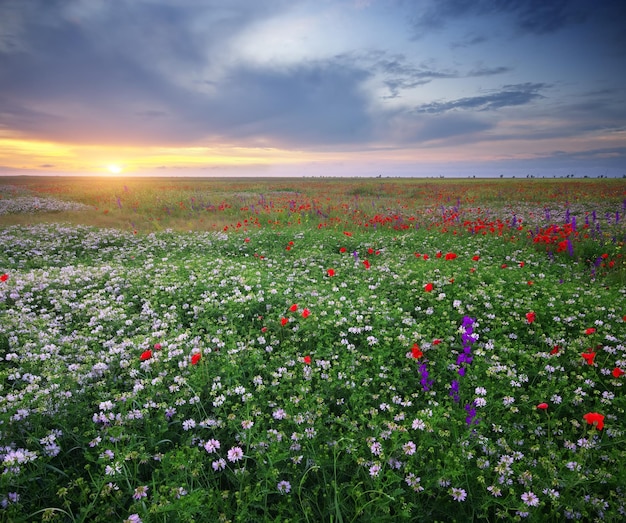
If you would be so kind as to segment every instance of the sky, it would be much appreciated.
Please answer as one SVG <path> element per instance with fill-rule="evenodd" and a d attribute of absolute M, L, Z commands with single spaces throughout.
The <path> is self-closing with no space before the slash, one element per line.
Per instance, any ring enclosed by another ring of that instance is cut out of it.
<path fill-rule="evenodd" d="M 0 0 L 0 175 L 63 174 L 197 176 L 568 176 L 625 176 L 626 170 L 626 3 L 622 0 L 233 0 Z"/>

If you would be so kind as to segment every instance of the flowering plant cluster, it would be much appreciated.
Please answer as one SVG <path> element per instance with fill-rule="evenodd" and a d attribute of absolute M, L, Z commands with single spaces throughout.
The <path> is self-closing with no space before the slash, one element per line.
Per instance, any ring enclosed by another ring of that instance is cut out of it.
<path fill-rule="evenodd" d="M 626 365 L 625 287 L 606 280 L 591 280 L 584 260 L 550 257 L 532 242 L 510 241 L 523 213 L 516 214 L 516 226 L 478 226 L 478 217 L 460 207 L 446 210 L 442 227 L 385 228 L 383 217 L 369 231 L 331 227 L 229 232 L 132 234 L 108 229 L 46 225 L 0 228 L 0 520 L 163 521 L 176 515 L 182 520 L 283 520 L 378 519 L 389 521 L 498 519 L 559 520 L 620 520 L 625 512 L 624 388 Z"/>

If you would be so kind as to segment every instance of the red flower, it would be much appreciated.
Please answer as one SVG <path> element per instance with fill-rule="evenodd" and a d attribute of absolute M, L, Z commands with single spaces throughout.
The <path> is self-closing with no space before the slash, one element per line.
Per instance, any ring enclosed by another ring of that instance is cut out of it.
<path fill-rule="evenodd" d="M 373 248 L 370 247 L 367 252 L 371 255 L 371 254 L 375 254 L 373 253 L 375 252 Z"/>
<path fill-rule="evenodd" d="M 303 360 L 305 364 L 310 364 L 312 360 L 310 355 L 305 355 L 307 356 L 304 356 Z"/>
<path fill-rule="evenodd" d="M 595 352 L 586 352 L 588 353 L 583 353 L 582 356 L 585 360 L 588 365 L 593 365 L 594 362 L 594 358 L 596 354 Z"/>
<path fill-rule="evenodd" d="M 144 361 L 150 359 L 152 356 L 152 351 L 148 349 L 149 350 L 145 350 L 140 356 L 140 361 Z"/>
<path fill-rule="evenodd" d="M 330 278 L 331 277 L 335 276 L 335 270 L 331 268 L 327 269 L 327 274 Z"/>
<path fill-rule="evenodd" d="M 586 335 L 590 335 L 596 332 L 596 329 L 594 328 L 588 328 L 584 331 Z"/>
<path fill-rule="evenodd" d="M 440 252 L 439 250 L 436 254 L 436 258 L 441 258 L 442 254 L 441 250 Z"/>
<path fill-rule="evenodd" d="M 519 267 L 522 268 L 524 267 L 525 263 L 526 262 L 521 261 L 523 262 L 519 262 Z"/>
<path fill-rule="evenodd" d="M 618 378 L 625 374 L 626 372 L 617 367 L 615 367 L 612 372 L 613 377 Z"/>
<path fill-rule="evenodd" d="M 424 291 L 426 292 L 430 292 L 432 291 L 434 287 L 433 283 L 429 283 L 424 286 Z"/>
<path fill-rule="evenodd" d="M 526 319 L 529 324 L 532 324 L 536 319 L 536 314 L 532 311 L 527 313 L 526 314 Z"/>
<path fill-rule="evenodd" d="M 366 269 L 369 269 L 370 267 L 370 263 L 367 259 L 363 261 L 363 264 Z"/>
<path fill-rule="evenodd" d="M 191 360 L 191 364 L 193 365 L 197 365 L 199 362 L 201 358 L 201 353 L 196 353 L 192 355 Z"/>
<path fill-rule="evenodd" d="M 537 409 L 545 410 L 548 409 L 548 404 L 544 402 L 537 405 Z"/>
<path fill-rule="evenodd" d="M 265 333 L 266 331 L 267 333 L 268 328 L 265 326 L 261 328 L 261 332 Z"/>
<path fill-rule="evenodd" d="M 456 258 L 457 258 L 457 254 L 455 253 L 450 252 L 445 255 L 445 260 L 452 260 Z"/>
<path fill-rule="evenodd" d="M 341 247 L 339 250 L 340 253 L 344 253 L 348 250 L 344 247 Z"/>
<path fill-rule="evenodd" d="M 413 359 L 414 358 L 417 359 L 423 356 L 423 352 L 420 349 L 417 343 L 414 343 L 414 344 L 411 350 Z"/>
<path fill-rule="evenodd" d="M 426 254 L 424 254 L 423 257 L 424 260 L 428 260 L 429 258 L 430 257 Z"/>
<path fill-rule="evenodd" d="M 472 257 L 473 262 L 474 261 L 478 261 L 480 258 L 480 256 L 478 255 L 476 255 Z"/>
<path fill-rule="evenodd" d="M 604 426 L 604 420 L 605 416 L 598 413 L 592 412 L 584 415 L 583 418 L 589 424 L 594 424 L 598 430 L 602 430 Z"/>
<path fill-rule="evenodd" d="M 554 355 L 558 354 L 560 348 L 559 345 L 555 345 L 549 354 Z"/>
<path fill-rule="evenodd" d="M 288 319 L 284 317 L 282 317 L 281 320 L 281 325 L 284 326 L 288 323 Z"/>
<path fill-rule="evenodd" d="M 439 339 L 434 339 L 432 342 L 433 345 L 437 345 L 441 343 L 443 341 Z"/>
<path fill-rule="evenodd" d="M 10 276 L 6 273 L 5 273 L 0 276 L 0 281 L 3 282 L 7 281 L 9 277 Z"/>
<path fill-rule="evenodd" d="M 501 267 L 502 269 L 506 269 L 507 268 L 507 264 L 502 264 Z"/>
<path fill-rule="evenodd" d="M 298 305 L 297 304 L 293 304 L 289 309 L 292 313 L 293 312 L 297 311 L 298 307 Z"/>
<path fill-rule="evenodd" d="M 302 313 L 302 317 L 305 318 L 307 318 L 310 314 L 310 310 L 306 308 L 305 308 Z"/>

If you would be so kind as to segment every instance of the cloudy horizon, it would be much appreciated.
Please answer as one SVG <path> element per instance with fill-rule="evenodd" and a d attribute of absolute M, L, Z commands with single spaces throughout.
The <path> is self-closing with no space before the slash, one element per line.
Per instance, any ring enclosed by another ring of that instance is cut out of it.
<path fill-rule="evenodd" d="M 0 174 L 107 174 L 118 170 L 130 175 L 303 176 L 565 176 L 626 175 L 626 67 L 625 7 L 620 1 L 540 0 L 300 0 L 6 0 L 0 4 Z"/>

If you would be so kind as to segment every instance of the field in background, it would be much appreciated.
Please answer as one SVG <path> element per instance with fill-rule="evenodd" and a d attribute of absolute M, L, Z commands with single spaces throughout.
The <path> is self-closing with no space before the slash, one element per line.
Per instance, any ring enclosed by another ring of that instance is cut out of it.
<path fill-rule="evenodd" d="M 117 228 L 144 233 L 168 229 L 183 231 L 235 230 L 299 225 L 325 227 L 400 226 L 425 217 L 429 223 L 436 219 L 440 209 L 459 208 L 472 208 L 478 217 L 511 219 L 515 213 L 521 218 L 536 221 L 545 217 L 544 208 L 563 213 L 567 209 L 580 210 L 582 204 L 593 203 L 597 213 L 619 209 L 626 196 L 625 180 L 501 179 L 434 180 L 428 179 L 239 179 L 76 177 L 0 177 L 0 224 L 60 222 Z M 2 200 L 30 197 L 82 203 L 87 207 L 80 211 L 59 209 L 25 215 L 18 213 L 2 213 Z"/>
<path fill-rule="evenodd" d="M 626 395 L 626 268 L 623 250 L 626 237 L 626 183 L 622 180 L 483 180 L 299 179 L 263 180 L 71 178 L 3 178 L 0 187 L 0 521 L 108 522 L 281 521 L 574 521 L 621 521 L 626 513 Z"/>

